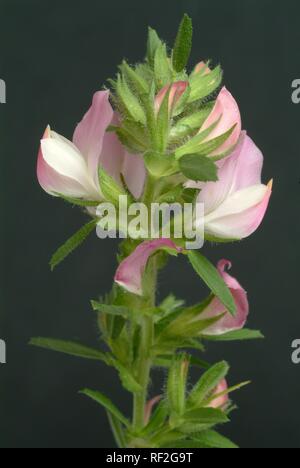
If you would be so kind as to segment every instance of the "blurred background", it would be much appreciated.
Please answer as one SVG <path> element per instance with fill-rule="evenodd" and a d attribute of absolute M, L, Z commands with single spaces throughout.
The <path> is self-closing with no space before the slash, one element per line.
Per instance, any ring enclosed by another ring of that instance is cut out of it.
<path fill-rule="evenodd" d="M 275 2 L 271 0 L 150 0 L 79 1 L 57 0 L 0 0 L 0 77 L 7 83 L 7 104 L 0 106 L 1 197 L 2 217 L 1 240 L 1 290 L 0 337 L 7 342 L 7 365 L 0 365 L 0 446 L 6 448 L 93 448 L 114 446 L 105 415 L 101 408 L 77 394 L 85 386 L 106 392 L 125 412 L 130 406 L 130 396 L 122 391 L 114 371 L 103 365 L 28 347 L 29 337 L 42 336 L 78 340 L 89 345 L 97 345 L 98 333 L 89 300 L 110 290 L 116 265 L 116 241 L 99 241 L 94 235 L 52 274 L 48 265 L 51 254 L 86 221 L 85 215 L 46 195 L 36 181 L 35 169 L 39 140 L 48 122 L 60 133 L 71 139 L 74 127 L 89 107 L 93 93 L 116 73 L 116 67 L 125 56 L 131 64 L 141 60 L 145 53 L 147 26 L 152 25 L 171 46 L 184 11 L 192 15 L 195 31 L 191 64 L 210 58 L 224 67 L 226 85 L 237 99 L 243 118 L 243 126 L 265 154 L 264 181 L 274 178 L 274 192 L 269 210 L 261 229 L 250 238 L 240 243 L 205 247 L 205 252 L 214 263 L 222 257 L 233 261 L 233 273 L 248 291 L 251 309 L 248 327 L 262 330 L 266 337 L 265 341 L 208 345 L 207 358 L 212 362 L 225 358 L 231 363 L 230 384 L 251 379 L 252 385 L 233 395 L 239 409 L 232 414 L 232 422 L 221 430 L 243 448 L 300 448 L 300 367 L 291 363 L 291 342 L 300 336 L 299 274 L 300 107 L 291 102 L 291 82 L 300 77 L 300 4 L 298 0 Z M 160 278 L 160 295 L 163 299 L 171 290 L 191 303 L 199 300 L 206 291 L 184 259 L 174 259 Z M 156 372 L 153 378 L 151 394 L 156 394 L 165 378 L 164 372 Z"/>

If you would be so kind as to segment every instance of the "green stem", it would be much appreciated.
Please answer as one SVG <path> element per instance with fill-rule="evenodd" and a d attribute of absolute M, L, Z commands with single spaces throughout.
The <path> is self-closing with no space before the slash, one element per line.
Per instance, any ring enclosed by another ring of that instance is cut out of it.
<path fill-rule="evenodd" d="M 144 416 L 148 393 L 148 389 L 152 364 L 151 354 L 151 350 L 153 342 L 153 318 L 148 316 L 149 317 L 144 317 L 141 329 L 140 343 L 139 356 L 137 366 L 137 371 L 138 381 L 141 386 L 141 391 L 134 395 L 134 402 L 133 425 L 135 432 L 139 432 L 144 427 L 145 423 Z"/>

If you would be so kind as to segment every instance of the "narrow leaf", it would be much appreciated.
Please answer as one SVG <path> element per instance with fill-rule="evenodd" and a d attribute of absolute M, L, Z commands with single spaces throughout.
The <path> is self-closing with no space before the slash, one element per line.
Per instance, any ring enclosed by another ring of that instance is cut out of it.
<path fill-rule="evenodd" d="M 74 342 L 59 340 L 58 339 L 42 338 L 32 338 L 29 343 L 30 345 L 62 353 L 69 355 L 83 358 L 93 360 L 101 360 L 108 364 L 109 356 L 104 353 L 99 351 Z"/>
<path fill-rule="evenodd" d="M 121 306 L 110 305 L 102 304 L 96 301 L 91 301 L 92 306 L 94 311 L 101 312 L 101 313 L 116 316 L 121 316 L 127 319 L 130 315 L 130 311 L 127 307 Z"/>
<path fill-rule="evenodd" d="M 85 239 L 89 236 L 96 227 L 97 221 L 93 220 L 85 225 L 68 240 L 67 240 L 65 244 L 58 249 L 52 257 L 50 262 L 51 270 L 53 271 L 57 265 L 58 265 L 70 254 L 78 247 L 83 243 Z"/>
<path fill-rule="evenodd" d="M 212 430 L 208 430 L 210 431 L 204 431 L 198 434 L 193 436 L 193 440 L 199 443 L 208 448 L 229 449 L 235 449 L 239 448 L 232 442 L 227 438 Z"/>
<path fill-rule="evenodd" d="M 190 55 L 192 47 L 193 28 L 191 19 L 186 13 L 181 22 L 175 43 L 173 54 L 173 66 L 176 72 L 180 73 L 186 66 L 188 62 Z"/>
<path fill-rule="evenodd" d="M 124 425 L 129 428 L 129 422 L 127 419 L 111 401 L 110 399 L 101 393 L 100 392 L 88 389 L 84 389 L 79 393 L 85 395 L 93 400 L 102 406 L 111 414 Z"/>
<path fill-rule="evenodd" d="M 232 294 L 217 270 L 203 255 L 198 252 L 194 251 L 188 251 L 188 257 L 194 269 L 211 290 L 215 296 L 217 296 L 231 314 L 234 315 L 236 314 L 236 306 Z"/>
<path fill-rule="evenodd" d="M 249 340 L 260 339 L 264 339 L 264 335 L 259 331 L 255 330 L 243 329 L 234 331 L 221 335 L 215 336 L 205 336 L 205 334 L 201 337 L 207 340 L 214 341 L 221 341 L 225 342 Z"/>

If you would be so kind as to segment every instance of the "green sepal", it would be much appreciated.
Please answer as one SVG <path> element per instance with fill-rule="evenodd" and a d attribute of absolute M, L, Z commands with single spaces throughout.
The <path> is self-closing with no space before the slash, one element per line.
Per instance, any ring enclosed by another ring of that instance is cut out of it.
<path fill-rule="evenodd" d="M 120 67 L 121 71 L 125 77 L 127 82 L 131 83 L 132 85 L 139 94 L 143 94 L 143 93 L 147 94 L 149 91 L 149 85 L 145 79 L 136 71 L 128 65 L 125 59 Z"/>
<path fill-rule="evenodd" d="M 127 113 L 127 118 L 130 118 L 137 122 L 141 122 L 144 126 L 146 123 L 146 118 L 144 110 L 140 103 L 138 99 L 132 91 L 126 80 L 120 75 L 118 75 L 116 86 L 117 99 L 121 104 L 123 108 L 123 112 Z"/>
<path fill-rule="evenodd" d="M 103 168 L 99 168 L 99 182 L 101 190 L 105 199 L 119 207 L 119 196 L 128 196 L 128 194 L 123 187 L 122 187 L 116 182 L 114 178 L 109 175 Z"/>
<path fill-rule="evenodd" d="M 213 105 L 207 104 L 204 108 L 192 114 L 186 116 L 177 121 L 175 125 L 171 128 L 170 133 L 170 138 L 169 140 L 171 143 L 179 141 L 182 139 L 187 137 L 194 132 L 198 130 L 199 131 L 211 112 Z"/>
<path fill-rule="evenodd" d="M 228 373 L 229 369 L 229 365 L 224 361 L 214 365 L 210 369 L 206 371 L 192 390 L 188 398 L 187 405 L 189 407 L 201 407 L 204 400 L 208 398 L 218 385 L 221 380 L 225 378 Z"/>
<path fill-rule="evenodd" d="M 134 153 L 143 153 L 147 149 L 148 145 L 148 136 L 145 130 L 145 128 L 142 124 L 131 119 L 127 118 L 128 119 L 123 119 L 122 123 L 120 127 L 114 127 L 114 130 L 118 137 L 121 143 L 130 151 Z"/>
<path fill-rule="evenodd" d="M 174 357 L 173 362 L 170 368 L 168 378 L 167 390 L 168 402 L 170 409 L 172 413 L 174 412 L 176 418 L 184 413 L 185 409 L 186 388 L 188 371 L 189 369 L 189 356 L 186 354 L 181 354 Z"/>
<path fill-rule="evenodd" d="M 189 98 L 189 103 L 192 103 L 198 100 L 202 100 L 216 91 L 220 86 L 222 82 L 223 75 L 221 67 L 217 66 L 214 70 L 210 71 L 210 73 L 204 75 L 201 73 L 192 74 L 190 78 L 190 82 L 191 92 Z"/>
<path fill-rule="evenodd" d="M 178 170 L 178 166 L 173 154 L 162 154 L 158 152 L 153 151 L 149 151 L 144 154 L 144 158 L 145 164 L 150 174 L 155 178 L 166 177 L 175 174 Z"/>
<path fill-rule="evenodd" d="M 167 49 L 166 45 L 162 43 L 157 48 L 155 53 L 154 64 L 154 69 L 156 84 L 159 90 L 166 85 L 172 82 L 173 75 L 170 60 L 167 53 Z"/>
<path fill-rule="evenodd" d="M 148 33 L 147 52 L 147 58 L 149 65 L 153 68 L 154 68 L 154 64 L 156 52 L 158 48 L 162 46 L 163 44 L 155 30 L 149 27 Z"/>

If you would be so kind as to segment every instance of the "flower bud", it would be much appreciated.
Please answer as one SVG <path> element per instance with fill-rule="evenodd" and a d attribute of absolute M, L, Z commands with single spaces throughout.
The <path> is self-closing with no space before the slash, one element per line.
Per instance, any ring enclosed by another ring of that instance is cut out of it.
<path fill-rule="evenodd" d="M 168 92 L 169 92 L 169 111 L 171 112 L 175 107 L 178 103 L 185 92 L 188 86 L 188 82 L 186 81 L 179 81 L 171 85 L 168 85 L 161 89 L 161 90 L 157 95 L 155 101 L 155 107 L 156 113 L 158 113 L 163 102 Z"/>

